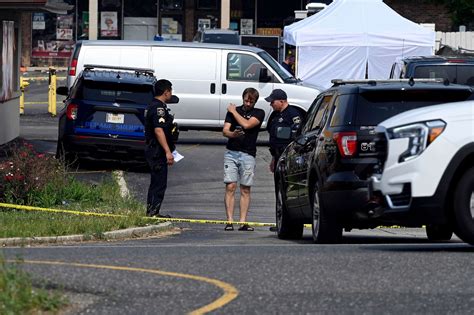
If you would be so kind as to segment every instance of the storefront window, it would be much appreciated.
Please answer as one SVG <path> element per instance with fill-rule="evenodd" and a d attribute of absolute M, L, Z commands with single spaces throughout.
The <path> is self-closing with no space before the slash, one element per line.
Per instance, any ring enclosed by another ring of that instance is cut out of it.
<path fill-rule="evenodd" d="M 217 9 L 217 0 L 197 0 L 197 8 L 200 9 Z"/>
<path fill-rule="evenodd" d="M 162 16 L 161 21 L 161 36 L 166 40 L 181 41 L 183 40 L 182 35 L 182 30 L 183 20 L 182 16 L 178 15 L 180 16 Z"/>
<path fill-rule="evenodd" d="M 168 10 L 182 10 L 183 6 L 183 0 L 160 0 L 161 8 L 161 9 Z"/>
<path fill-rule="evenodd" d="M 73 36 L 73 15 L 58 15 L 50 13 L 41 12 L 32 14 L 32 58 L 69 58 L 72 52 L 74 43 Z"/>

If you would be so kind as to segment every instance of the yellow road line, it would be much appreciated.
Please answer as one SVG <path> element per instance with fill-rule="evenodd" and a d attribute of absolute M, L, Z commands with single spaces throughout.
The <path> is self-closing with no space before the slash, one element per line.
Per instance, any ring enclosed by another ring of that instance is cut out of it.
<path fill-rule="evenodd" d="M 69 266 L 86 268 L 105 269 L 124 271 L 140 272 L 147 273 L 156 274 L 164 276 L 175 277 L 194 280 L 211 284 L 223 290 L 224 294 L 216 300 L 204 306 L 189 313 L 189 314 L 196 315 L 205 314 L 222 307 L 232 301 L 238 296 L 239 292 L 234 286 L 225 282 L 216 279 L 193 275 L 174 272 L 170 272 L 153 269 L 138 268 L 117 266 L 101 265 L 77 263 L 71 263 L 56 261 L 43 261 L 25 260 L 21 263 L 35 264 L 56 265 Z M 8 260 L 8 262 L 15 262 L 17 261 Z"/>

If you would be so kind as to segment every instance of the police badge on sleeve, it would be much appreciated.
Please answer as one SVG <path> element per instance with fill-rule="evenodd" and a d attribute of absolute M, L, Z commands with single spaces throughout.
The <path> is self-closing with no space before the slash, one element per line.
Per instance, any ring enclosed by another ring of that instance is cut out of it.
<path fill-rule="evenodd" d="M 165 109 L 163 108 L 157 108 L 157 115 L 160 117 L 164 117 L 165 115 Z"/>

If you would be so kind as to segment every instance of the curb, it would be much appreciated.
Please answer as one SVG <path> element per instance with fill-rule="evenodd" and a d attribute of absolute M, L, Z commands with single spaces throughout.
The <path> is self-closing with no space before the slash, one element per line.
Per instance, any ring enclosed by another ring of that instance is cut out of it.
<path fill-rule="evenodd" d="M 121 230 L 105 232 L 102 237 L 98 237 L 87 235 L 74 235 L 62 236 L 40 237 L 24 237 L 4 238 L 0 238 L 0 244 L 2 247 L 11 246 L 39 245 L 44 244 L 56 244 L 73 242 L 94 241 L 100 241 L 117 240 L 135 238 L 148 236 L 157 232 L 167 230 L 171 228 L 172 224 L 171 222 L 165 222 L 154 225 L 143 227 L 128 228 Z"/>

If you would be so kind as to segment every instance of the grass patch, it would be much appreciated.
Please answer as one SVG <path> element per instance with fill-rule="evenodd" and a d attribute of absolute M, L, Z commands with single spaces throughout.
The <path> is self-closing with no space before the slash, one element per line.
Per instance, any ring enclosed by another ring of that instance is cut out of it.
<path fill-rule="evenodd" d="M 67 305 L 68 301 L 60 296 L 60 292 L 50 292 L 43 288 L 35 288 L 29 275 L 20 269 L 21 259 L 13 264 L 7 263 L 0 255 L 0 314 L 29 314 L 45 312 L 56 312 L 63 306 Z"/>
<path fill-rule="evenodd" d="M 53 186 L 47 186 L 45 190 L 35 195 L 33 205 L 38 207 L 55 208 L 88 212 L 127 215 L 122 218 L 88 216 L 69 214 L 19 210 L 4 208 L 0 210 L 0 238 L 15 237 L 54 236 L 77 234 L 89 235 L 94 238 L 101 238 L 104 232 L 136 226 L 144 226 L 151 221 L 143 218 L 145 211 L 144 205 L 131 198 L 123 198 L 120 194 L 118 185 L 112 179 L 97 185 L 92 185 L 77 181 L 71 178 L 69 184 L 57 190 Z"/>
<path fill-rule="evenodd" d="M 95 238 L 101 238 L 104 232 L 136 226 L 143 226 L 151 221 L 144 218 L 145 212 L 145 205 L 132 198 L 121 196 L 117 181 L 110 177 L 97 184 L 86 183 L 78 180 L 68 173 L 64 163 L 44 154 L 38 154 L 29 143 L 21 142 L 9 149 L 9 153 L 0 161 L 0 202 L 46 208 L 51 208 L 89 212 L 125 215 L 127 217 L 119 218 L 75 215 L 69 214 L 41 212 L 0 208 L 0 238 L 13 237 L 56 236 L 76 234 L 85 234 Z"/>

